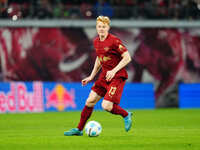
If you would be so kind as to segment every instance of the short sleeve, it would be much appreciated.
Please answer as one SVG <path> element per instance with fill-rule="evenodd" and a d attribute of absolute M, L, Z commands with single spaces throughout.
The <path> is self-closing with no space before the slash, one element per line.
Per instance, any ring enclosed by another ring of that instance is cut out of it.
<path fill-rule="evenodd" d="M 117 37 L 114 41 L 114 46 L 117 51 L 121 54 L 122 54 L 127 51 L 128 51 L 126 47 L 123 45 L 122 41 L 118 38 Z"/>

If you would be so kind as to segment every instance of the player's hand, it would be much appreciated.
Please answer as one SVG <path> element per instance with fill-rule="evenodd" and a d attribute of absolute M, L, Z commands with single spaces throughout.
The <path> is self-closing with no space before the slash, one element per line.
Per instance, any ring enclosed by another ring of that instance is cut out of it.
<path fill-rule="evenodd" d="M 116 73 L 114 70 L 109 70 L 111 71 L 107 71 L 106 76 L 106 81 L 108 81 L 108 82 L 112 80 Z"/>
<path fill-rule="evenodd" d="M 82 86 L 84 86 L 93 79 L 89 76 L 90 77 L 86 77 L 86 78 L 82 80 Z"/>

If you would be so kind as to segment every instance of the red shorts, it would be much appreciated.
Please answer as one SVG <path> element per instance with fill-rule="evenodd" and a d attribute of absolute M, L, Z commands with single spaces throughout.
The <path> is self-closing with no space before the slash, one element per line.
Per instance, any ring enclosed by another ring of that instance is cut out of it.
<path fill-rule="evenodd" d="M 122 78 L 111 79 L 113 80 L 111 82 L 107 82 L 105 79 L 99 78 L 95 83 L 92 88 L 92 90 L 98 94 L 99 96 L 104 97 L 104 99 L 112 102 L 118 104 L 120 103 L 121 95 L 122 97 L 123 88 L 125 84 L 126 80 Z"/>

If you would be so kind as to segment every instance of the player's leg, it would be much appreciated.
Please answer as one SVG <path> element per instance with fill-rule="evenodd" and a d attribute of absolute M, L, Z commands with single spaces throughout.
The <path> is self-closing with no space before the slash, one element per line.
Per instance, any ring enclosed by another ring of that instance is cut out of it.
<path fill-rule="evenodd" d="M 125 80 L 121 79 L 113 79 L 113 80 L 110 84 L 108 88 L 108 90 L 106 94 L 102 103 L 102 105 L 103 109 L 114 114 L 122 116 L 124 118 L 125 128 L 126 131 L 129 131 L 132 125 L 132 113 L 125 110 L 121 107 L 119 105 L 123 90 L 123 88 L 125 84 Z"/>
<path fill-rule="evenodd" d="M 65 132 L 64 133 L 65 136 L 71 136 L 76 135 L 80 136 L 83 135 L 83 131 L 82 131 L 87 121 L 90 117 L 93 111 L 94 106 L 102 97 L 97 94 L 97 93 L 92 90 L 89 95 L 89 96 L 86 101 L 86 103 L 81 113 L 81 116 L 80 121 L 77 127 Z"/>
<path fill-rule="evenodd" d="M 110 101 L 104 99 L 102 103 L 102 108 L 107 111 L 113 114 L 122 116 L 124 119 L 125 126 L 125 130 L 128 132 L 131 128 L 132 124 L 132 112 L 129 112 L 125 110 L 117 104 L 114 103 Z"/>
<path fill-rule="evenodd" d="M 88 100 L 87 98 L 86 103 L 81 113 L 81 116 L 80 121 L 77 128 L 81 131 L 82 131 L 87 121 L 90 117 L 93 111 L 93 109 L 95 105 L 102 97 L 97 94 L 97 93 L 92 90 L 89 95 Z"/>
<path fill-rule="evenodd" d="M 128 112 L 121 107 L 119 105 L 112 102 L 108 100 L 104 99 L 102 103 L 102 108 L 107 111 L 112 113 L 113 114 L 119 115 L 123 117 L 123 118 L 127 116 L 128 116 Z"/>

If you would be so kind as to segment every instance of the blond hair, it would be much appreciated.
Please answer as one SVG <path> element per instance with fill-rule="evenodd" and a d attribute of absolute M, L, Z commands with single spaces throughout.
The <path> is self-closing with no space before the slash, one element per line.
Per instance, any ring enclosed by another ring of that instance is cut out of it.
<path fill-rule="evenodd" d="M 107 24 L 110 26 L 110 21 L 109 17 L 105 16 L 98 16 L 96 20 L 97 23 L 99 21 Z"/>

